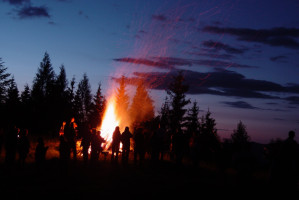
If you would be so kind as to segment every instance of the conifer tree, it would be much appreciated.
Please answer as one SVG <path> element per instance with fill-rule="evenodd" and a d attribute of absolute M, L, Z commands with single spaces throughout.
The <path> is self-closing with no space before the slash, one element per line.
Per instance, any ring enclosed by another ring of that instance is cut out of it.
<path fill-rule="evenodd" d="M 6 107 L 7 111 L 6 114 L 7 118 L 9 121 L 9 123 L 11 123 L 14 125 L 18 125 L 20 113 L 20 108 L 19 110 L 20 105 L 20 101 L 19 92 L 14 78 L 13 76 L 10 80 L 10 82 L 9 86 L 7 90 Z"/>
<path fill-rule="evenodd" d="M 117 116 L 121 116 L 120 127 L 120 128 L 124 128 L 125 126 L 129 126 L 129 113 L 128 115 L 129 107 L 129 97 L 127 93 L 126 88 L 125 76 L 122 76 L 119 82 L 119 87 L 117 88 L 116 95 L 116 112 Z"/>
<path fill-rule="evenodd" d="M 4 62 L 3 64 L 1 57 L 0 59 L 0 106 L 4 104 L 5 102 L 6 95 L 7 89 L 10 83 L 10 78 L 9 80 L 10 73 L 5 72 L 7 71 L 7 67 L 4 67 Z"/>
<path fill-rule="evenodd" d="M 92 106 L 92 101 L 91 88 L 88 77 L 87 76 L 85 72 L 82 79 L 79 83 L 76 91 L 75 98 L 75 119 L 77 123 L 82 123 L 87 122 L 88 118 L 88 117 L 90 114 Z"/>
<path fill-rule="evenodd" d="M 142 123 L 150 120 L 153 119 L 154 115 L 154 110 L 153 101 L 150 97 L 144 85 L 144 82 L 140 81 L 137 86 L 135 95 L 134 95 L 130 109 L 130 116 L 132 123 L 133 123 L 135 128 L 139 126 Z"/>
<path fill-rule="evenodd" d="M 187 125 L 187 131 L 190 137 L 193 133 L 197 134 L 199 131 L 200 126 L 199 119 L 199 108 L 196 101 L 195 102 L 194 100 L 193 105 L 188 111 L 188 114 L 186 118 L 187 120 L 186 127 Z"/>
<path fill-rule="evenodd" d="M 101 123 L 103 115 L 105 108 L 106 101 L 104 96 L 103 96 L 101 87 L 101 83 L 99 83 L 98 88 L 96 94 L 97 95 L 94 95 L 91 112 L 89 121 L 92 127 L 98 127 Z"/>
<path fill-rule="evenodd" d="M 244 150 L 248 147 L 250 139 L 250 138 L 247 132 L 246 127 L 243 123 L 244 122 L 240 121 L 239 122 L 237 126 L 237 130 L 236 128 L 231 135 L 232 142 L 235 148 L 235 150 L 239 151 L 240 150 Z"/>
<path fill-rule="evenodd" d="M 173 133 L 178 130 L 181 129 L 185 121 L 185 114 L 187 110 L 187 109 L 184 107 L 190 103 L 190 99 L 186 99 L 186 91 L 187 93 L 189 87 L 186 85 L 184 85 L 184 77 L 181 71 L 177 76 L 173 77 L 173 81 L 169 86 L 167 93 L 169 95 L 170 99 L 170 103 L 171 107 L 170 112 L 170 120 L 171 128 Z"/>

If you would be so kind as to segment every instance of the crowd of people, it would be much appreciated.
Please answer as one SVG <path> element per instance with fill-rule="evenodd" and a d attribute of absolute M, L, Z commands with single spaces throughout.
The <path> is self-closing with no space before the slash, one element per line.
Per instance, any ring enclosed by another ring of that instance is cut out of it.
<path fill-rule="evenodd" d="M 199 159 L 205 159 L 203 147 L 199 145 L 198 138 L 195 134 L 190 138 L 186 138 L 182 131 L 178 131 L 170 136 L 164 129 L 159 126 L 151 132 L 141 127 L 134 130 L 133 134 L 127 126 L 122 133 L 119 126 L 115 127 L 112 137 L 112 141 L 106 141 L 101 135 L 100 131 L 85 125 L 78 127 L 73 117 L 68 123 L 64 122 L 59 134 L 59 144 L 58 148 L 60 165 L 63 170 L 67 170 L 71 159 L 76 162 L 78 153 L 82 154 L 84 165 L 98 163 L 101 153 L 106 157 L 109 151 L 111 155 L 110 162 L 116 164 L 120 162 L 126 166 L 129 162 L 129 157 L 131 150 L 134 163 L 140 165 L 144 163 L 145 158 L 149 158 L 153 164 L 157 163 L 164 159 L 167 153 L 169 159 L 182 166 L 184 158 L 187 154 L 194 165 L 198 165 Z M 279 143 L 265 146 L 265 158 L 269 158 L 269 170 L 272 183 L 279 183 L 283 182 L 291 184 L 289 187 L 297 185 L 299 172 L 299 146 L 295 139 L 295 131 L 290 131 L 287 138 Z M 3 145 L 5 152 L 5 163 L 9 166 L 13 165 L 17 159 L 18 163 L 23 167 L 30 151 L 31 143 L 28 137 L 28 129 L 20 129 L 13 125 L 7 132 L 0 128 L 0 155 Z M 223 144 L 220 152 L 212 152 L 215 163 L 221 168 L 225 168 L 224 163 L 227 162 L 233 163 L 236 170 L 242 175 L 246 175 L 250 174 L 253 158 L 249 151 L 244 148 L 235 152 Z M 38 137 L 34 155 L 36 166 L 40 167 L 45 163 L 48 146 L 46 146 L 42 137 Z M 78 148 L 77 144 L 79 140 L 80 144 Z M 121 161 L 118 160 L 121 155 Z"/>

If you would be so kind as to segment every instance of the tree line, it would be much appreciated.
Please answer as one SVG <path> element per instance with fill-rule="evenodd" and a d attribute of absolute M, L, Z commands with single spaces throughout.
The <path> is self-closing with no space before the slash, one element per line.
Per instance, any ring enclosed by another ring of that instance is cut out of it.
<path fill-rule="evenodd" d="M 105 96 L 102 93 L 101 83 L 98 84 L 96 94 L 92 94 L 88 77 L 85 72 L 82 78 L 77 84 L 74 76 L 70 81 L 67 79 L 65 67 L 61 65 L 59 73 L 57 75 L 53 68 L 49 54 L 45 52 L 44 56 L 38 68 L 31 87 L 27 84 L 24 86 L 24 90 L 20 93 L 13 75 L 7 72 L 7 68 L 0 58 L 0 92 L 1 128 L 5 129 L 13 126 L 28 129 L 30 134 L 35 135 L 57 137 L 63 120 L 67 122 L 74 116 L 79 127 L 88 124 L 89 127 L 98 127 L 101 123 L 106 104 Z M 221 145 L 220 138 L 217 133 L 216 122 L 209 111 L 200 118 L 199 115 L 199 107 L 196 101 L 192 102 L 185 96 L 189 86 L 184 84 L 184 76 L 180 73 L 174 77 L 166 91 L 167 95 L 161 107 L 157 116 L 155 116 L 153 101 L 150 96 L 143 82 L 139 81 L 136 85 L 136 92 L 130 105 L 130 99 L 126 89 L 127 83 L 126 79 L 123 75 L 118 81 L 119 85 L 116 91 L 116 114 L 121 114 L 126 124 L 121 124 L 121 127 L 130 126 L 133 131 L 141 127 L 148 131 L 152 132 L 161 129 L 166 133 L 166 143 L 171 144 L 172 137 L 178 132 L 182 132 L 184 136 L 184 140 L 192 143 L 201 142 L 201 147 L 207 151 L 207 155 L 212 152 L 217 152 Z M 249 142 L 250 138 L 247 133 L 245 125 L 240 121 L 237 128 L 232 135 L 232 141 L 235 143 L 245 143 Z M 191 109 L 185 108 L 192 103 Z"/>

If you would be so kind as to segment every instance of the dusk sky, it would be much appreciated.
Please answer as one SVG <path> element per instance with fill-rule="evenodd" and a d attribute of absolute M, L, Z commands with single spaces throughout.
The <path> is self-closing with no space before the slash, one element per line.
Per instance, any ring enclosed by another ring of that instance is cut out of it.
<path fill-rule="evenodd" d="M 159 110 L 166 96 L 165 89 L 173 76 L 182 70 L 186 80 L 190 87 L 187 97 L 198 102 L 201 116 L 210 110 L 216 121 L 220 139 L 229 138 L 240 120 L 245 124 L 252 141 L 267 143 L 276 138 L 286 139 L 289 130 L 294 130 L 297 134 L 295 139 L 299 140 L 299 1 L 295 0 L 274 1 L 270 0 L 180 0 L 152 0 L 148 1 L 128 0 L 111 1 L 89 0 L 0 0 L 0 25 L 1 29 L 0 46 L 0 57 L 17 82 L 19 90 L 23 90 L 26 83 L 31 85 L 45 52 L 49 53 L 55 72 L 59 74 L 59 67 L 64 64 L 69 81 L 74 76 L 78 83 L 86 72 L 94 94 L 100 81 L 107 96 L 115 87 L 115 82 L 121 75 L 125 75 L 131 83 L 143 77 L 148 84 L 150 94 L 155 102 L 156 111 Z"/>

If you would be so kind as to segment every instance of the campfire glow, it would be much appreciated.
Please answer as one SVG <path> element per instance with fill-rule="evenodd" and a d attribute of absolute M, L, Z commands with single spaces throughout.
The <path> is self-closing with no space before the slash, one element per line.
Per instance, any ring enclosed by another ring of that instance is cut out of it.
<path fill-rule="evenodd" d="M 112 136 L 116 126 L 119 126 L 119 121 L 116 116 L 115 107 L 115 98 L 113 97 L 108 100 L 107 102 L 107 106 L 104 114 L 102 123 L 100 127 L 101 135 L 105 140 L 104 147 L 103 145 L 104 150 L 108 150 L 109 147 L 112 141 Z"/>

